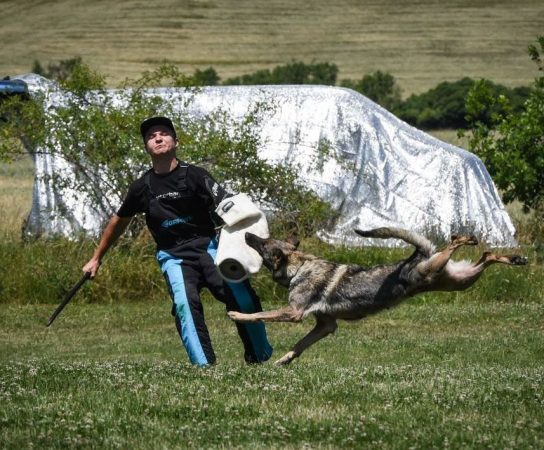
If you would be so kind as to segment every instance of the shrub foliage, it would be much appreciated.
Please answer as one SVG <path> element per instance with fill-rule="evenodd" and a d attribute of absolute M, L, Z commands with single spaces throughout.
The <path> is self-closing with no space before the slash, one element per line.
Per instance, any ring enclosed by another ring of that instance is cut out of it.
<path fill-rule="evenodd" d="M 390 73 L 379 71 L 365 75 L 361 80 L 355 81 L 347 79 L 342 81 L 342 86 L 349 88 L 361 93 L 390 111 L 398 111 L 401 104 L 401 89 L 397 84 L 394 77 Z"/>
<path fill-rule="evenodd" d="M 470 135 L 469 148 L 481 157 L 497 185 L 502 190 L 504 202 L 519 200 L 524 206 L 525 210 L 534 209 L 541 224 L 544 217 L 544 75 L 535 79 L 528 97 L 521 107 L 521 111 L 517 112 L 506 95 L 496 95 L 490 82 L 484 79 L 474 84 L 468 95 L 466 104 Z M 538 38 L 538 46 L 532 44 L 529 48 L 530 57 L 537 63 L 539 71 L 543 70 L 541 55 L 544 51 L 544 36 Z"/>
<path fill-rule="evenodd" d="M 335 64 L 327 63 L 318 63 L 306 64 L 302 62 L 293 62 L 285 65 L 280 65 L 271 70 L 268 69 L 260 70 L 254 73 L 232 78 L 226 80 L 225 84 L 230 85 L 244 85 L 263 84 L 267 85 L 298 84 L 312 84 L 335 85 L 339 68 Z"/>
<path fill-rule="evenodd" d="M 297 168 L 293 165 L 274 166 L 258 157 L 260 143 L 254 131 L 259 127 L 259 110 L 249 111 L 246 119 L 239 124 L 220 112 L 197 121 L 174 109 L 160 98 L 151 94 L 148 88 L 159 86 L 186 87 L 193 90 L 197 77 L 187 77 L 171 65 L 163 65 L 154 71 L 144 73 L 138 80 L 127 80 L 124 86 L 132 88 L 118 91 L 114 94 L 106 88 L 103 76 L 78 61 L 72 68 L 69 75 L 59 82 L 67 100 L 62 106 L 45 111 L 41 100 L 29 101 L 15 97 L 10 98 L 0 104 L 0 116 L 9 119 L 0 124 L 0 161 L 12 159 L 25 150 L 16 142 L 23 141 L 31 151 L 40 151 L 61 157 L 76 169 L 72 178 L 56 172 L 52 181 L 57 187 L 74 189 L 87 195 L 93 208 L 105 220 L 115 211 L 115 207 L 133 179 L 149 166 L 149 159 L 144 149 L 139 132 L 139 125 L 144 118 L 158 114 L 171 116 L 182 137 L 180 157 L 190 162 L 206 166 L 218 181 L 227 182 L 236 191 L 249 193 L 275 211 L 282 211 L 280 227 L 291 227 L 295 224 L 299 233 L 311 233 L 325 222 L 329 213 L 328 207 L 297 180 Z M 270 107 L 262 104 L 259 108 Z"/>
<path fill-rule="evenodd" d="M 464 128 L 468 126 L 465 99 L 476 80 L 467 77 L 452 82 L 444 81 L 427 91 L 420 94 L 414 94 L 403 100 L 401 95 L 402 91 L 394 76 L 388 72 L 378 71 L 366 74 L 360 80 L 342 79 L 340 85 L 354 90 L 366 96 L 413 126 L 425 129 Z M 334 63 L 320 62 L 304 63 L 297 60 L 290 63 L 227 79 L 223 83 L 215 68 L 196 69 L 192 75 L 185 77 L 185 83 L 194 86 L 238 85 L 318 84 L 336 86 L 339 69 Z M 526 86 L 511 88 L 489 81 L 489 88 L 495 97 L 503 96 L 507 98 L 511 109 L 516 112 L 521 112 L 523 104 L 529 95 L 530 88 Z M 35 61 L 32 71 L 52 79 L 65 80 L 76 65 L 81 63 L 81 58 L 72 58 L 67 60 L 48 64 L 46 70 L 39 61 Z M 490 117 L 484 115 L 478 119 L 490 125 Z M 492 112 L 500 112 L 498 103 Z"/>
<path fill-rule="evenodd" d="M 330 211 L 297 181 L 297 168 L 292 166 L 271 166 L 257 157 L 259 142 L 252 130 L 258 125 L 258 111 L 249 112 L 245 121 L 233 125 L 221 112 L 198 123 L 171 110 L 160 99 L 144 94 L 147 88 L 155 86 L 177 86 L 192 87 L 221 84 L 220 77 L 213 67 L 195 70 L 191 76 L 186 76 L 171 65 L 163 65 L 154 71 L 146 72 L 137 80 L 128 80 L 123 87 L 132 87 L 123 100 L 126 106 L 123 110 L 115 108 L 107 94 L 103 76 L 91 70 L 77 57 L 44 67 L 37 60 L 32 70 L 57 80 L 72 95 L 67 105 L 51 113 L 45 113 L 38 102 L 26 102 L 16 97 L 0 102 L 0 117 L 8 117 L 9 121 L 0 123 L 0 160 L 10 160 L 22 152 L 21 139 L 29 147 L 62 154 L 72 165 L 95 168 L 91 171 L 82 171 L 77 180 L 57 179 L 57 183 L 79 189 L 93 190 L 92 194 L 97 211 L 110 212 L 117 198 L 103 192 L 123 193 L 134 176 L 149 163 L 136 131 L 142 118 L 158 113 L 171 115 L 183 131 L 184 159 L 206 166 L 219 180 L 228 181 L 237 191 L 249 191 L 261 202 L 268 201 L 271 209 L 284 212 L 280 225 L 291 229 L 296 224 L 299 232 L 311 232 L 323 224 Z M 487 80 L 476 81 L 467 77 L 453 82 L 443 82 L 428 91 L 402 100 L 400 88 L 390 73 L 377 71 L 357 80 L 342 80 L 341 85 L 355 90 L 367 96 L 412 125 L 425 129 L 448 128 L 468 128 L 472 135 L 470 148 L 482 157 L 507 202 L 518 198 L 527 209 L 542 210 L 542 155 L 542 77 L 531 87 L 508 88 Z M 306 63 L 294 61 L 287 64 L 228 79 L 222 84 L 336 84 L 339 69 L 335 64 L 320 62 Z M 542 68 L 541 51 L 534 44 L 530 49 L 531 58 Z"/>

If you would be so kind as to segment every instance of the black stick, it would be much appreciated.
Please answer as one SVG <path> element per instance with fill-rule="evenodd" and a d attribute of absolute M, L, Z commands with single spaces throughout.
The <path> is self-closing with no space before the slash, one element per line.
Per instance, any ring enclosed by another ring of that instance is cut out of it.
<path fill-rule="evenodd" d="M 82 278 L 78 282 L 66 295 L 64 299 L 60 305 L 56 309 L 50 318 L 46 326 L 49 327 L 64 308 L 70 301 L 81 287 L 91 276 L 91 272 L 85 272 Z"/>

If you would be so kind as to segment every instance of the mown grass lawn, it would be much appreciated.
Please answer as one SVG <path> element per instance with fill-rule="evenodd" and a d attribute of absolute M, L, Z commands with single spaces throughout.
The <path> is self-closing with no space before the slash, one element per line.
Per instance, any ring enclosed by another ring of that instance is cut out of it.
<path fill-rule="evenodd" d="M 421 298 L 358 323 L 341 323 L 336 334 L 315 345 L 289 367 L 245 365 L 232 323 L 226 317 L 220 304 L 205 298 L 208 322 L 218 355 L 218 365 L 203 370 L 189 365 L 175 331 L 168 302 L 100 305 L 72 303 L 49 329 L 44 326 L 55 305 L 3 305 L 0 321 L 0 440 L 3 448 L 344 448 L 542 448 L 544 444 L 544 305 L 540 302 L 473 302 L 462 296 L 440 294 Z M 311 321 L 301 324 L 269 324 L 268 331 L 277 359 L 312 326 Z"/>

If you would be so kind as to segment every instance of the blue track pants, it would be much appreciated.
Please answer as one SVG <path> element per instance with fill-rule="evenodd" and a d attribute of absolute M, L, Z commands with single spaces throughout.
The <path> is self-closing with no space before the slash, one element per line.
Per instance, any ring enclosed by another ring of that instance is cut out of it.
<path fill-rule="evenodd" d="M 214 263 L 216 252 L 216 242 L 212 241 L 207 251 L 198 258 L 181 260 L 163 251 L 157 252 L 157 259 L 168 286 L 173 303 L 172 310 L 178 332 L 191 362 L 196 365 L 204 366 L 214 363 L 216 359 L 207 327 L 204 318 L 204 312 L 200 297 L 200 292 L 203 287 L 207 287 L 214 297 L 225 304 L 227 311 L 233 310 L 248 313 L 257 312 L 262 310 L 258 296 L 247 281 L 240 283 L 227 283 L 220 276 Z M 272 348 L 269 343 L 263 323 L 237 324 L 237 330 L 244 346 L 244 358 L 249 363 L 259 363 L 268 360 L 272 354 Z"/>

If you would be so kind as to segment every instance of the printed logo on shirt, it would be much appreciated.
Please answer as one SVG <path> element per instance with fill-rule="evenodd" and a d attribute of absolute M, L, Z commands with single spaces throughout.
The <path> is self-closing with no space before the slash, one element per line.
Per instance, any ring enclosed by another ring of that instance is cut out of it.
<path fill-rule="evenodd" d="M 169 192 L 167 193 L 158 195 L 154 198 L 159 199 L 166 198 L 175 199 L 180 197 L 180 193 L 178 192 Z"/>
<path fill-rule="evenodd" d="M 212 192 L 215 197 L 217 197 L 219 193 L 219 186 L 216 182 L 212 187 Z"/>
<path fill-rule="evenodd" d="M 161 223 L 161 227 L 164 228 L 169 228 L 176 225 L 180 224 L 184 224 L 189 222 L 192 220 L 192 216 L 188 216 L 184 217 L 180 217 L 173 219 L 166 220 Z"/>
<path fill-rule="evenodd" d="M 204 181 L 207 189 L 211 193 L 213 197 L 215 202 L 217 202 L 221 199 L 218 198 L 221 193 L 221 186 L 212 180 L 206 177 Z"/>

